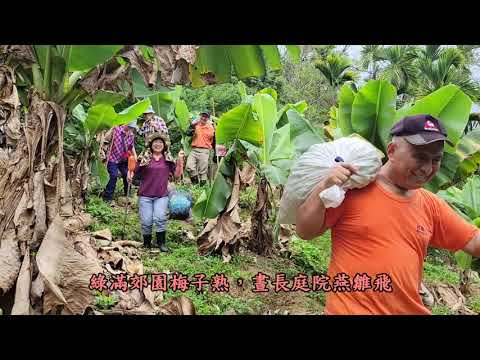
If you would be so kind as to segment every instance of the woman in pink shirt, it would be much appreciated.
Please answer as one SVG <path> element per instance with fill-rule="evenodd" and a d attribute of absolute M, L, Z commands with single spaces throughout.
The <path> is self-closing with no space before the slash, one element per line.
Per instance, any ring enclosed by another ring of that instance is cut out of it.
<path fill-rule="evenodd" d="M 165 246 L 166 238 L 166 226 L 168 206 L 169 199 L 168 194 L 168 184 L 169 176 L 174 174 L 175 170 L 175 163 L 167 159 L 165 155 L 168 151 L 169 142 L 165 134 L 161 133 L 153 133 L 148 137 L 147 142 L 150 152 L 144 155 L 139 155 L 139 161 L 135 170 L 138 174 L 140 179 L 140 185 L 138 193 L 139 199 L 139 211 L 142 233 L 145 247 L 151 247 L 152 237 L 152 228 L 155 223 L 157 244 L 162 252 L 169 252 L 169 249 Z M 132 180 L 133 174 L 129 174 L 129 181 Z"/>

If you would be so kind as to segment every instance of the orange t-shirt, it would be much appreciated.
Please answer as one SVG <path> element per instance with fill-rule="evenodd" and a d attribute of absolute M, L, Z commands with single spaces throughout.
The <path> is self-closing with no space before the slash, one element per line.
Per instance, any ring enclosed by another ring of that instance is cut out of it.
<path fill-rule="evenodd" d="M 446 202 L 430 192 L 423 189 L 415 190 L 413 196 L 409 198 L 401 197 L 388 191 L 376 181 L 363 188 L 348 191 L 344 202 L 337 208 L 330 208 L 326 211 L 324 227 L 332 229 L 332 254 L 328 274 L 330 278 L 331 290 L 326 293 L 325 314 L 431 314 L 423 304 L 419 292 L 420 285 L 422 280 L 424 259 L 429 245 L 454 251 L 462 249 L 474 236 L 478 228 L 468 223 L 453 211 Z M 351 289 L 339 287 L 346 278 L 341 273 L 348 274 Z M 337 279 L 335 292 L 335 279 Z"/>
<path fill-rule="evenodd" d="M 191 146 L 193 147 L 211 149 L 213 140 L 214 133 L 214 129 L 212 125 L 208 123 L 204 125 L 199 122 L 195 126 L 195 133 L 192 142 Z"/>

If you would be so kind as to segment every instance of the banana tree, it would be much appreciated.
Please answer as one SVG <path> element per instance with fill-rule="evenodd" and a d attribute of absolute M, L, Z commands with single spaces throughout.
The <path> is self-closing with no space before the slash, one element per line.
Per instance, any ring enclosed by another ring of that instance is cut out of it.
<path fill-rule="evenodd" d="M 192 84 L 193 88 L 214 84 L 230 82 L 234 74 L 239 79 L 245 79 L 251 77 L 261 77 L 265 76 L 267 69 L 276 70 L 281 69 L 281 54 L 277 45 L 206 45 L 200 47 L 197 54 L 197 60 L 194 64 L 190 66 Z M 300 57 L 300 48 L 296 45 L 285 45 L 287 52 L 294 61 L 298 61 Z"/>
<path fill-rule="evenodd" d="M 425 187 L 434 192 L 446 188 L 454 182 L 455 178 L 471 173 L 473 167 L 472 163 L 478 155 L 478 137 L 472 135 L 468 137 L 463 136 L 473 101 L 455 85 L 448 85 L 441 88 L 411 105 L 397 110 L 395 103 L 397 93 L 394 86 L 384 80 L 371 80 L 357 92 L 347 85 L 342 87 L 339 94 L 338 123 L 343 136 L 358 133 L 380 149 L 385 152 L 389 139 L 389 131 L 395 122 L 408 115 L 429 114 L 441 119 L 447 129 L 450 138 L 454 144 L 453 147 L 446 145 L 441 169 L 433 180 Z"/>
<path fill-rule="evenodd" d="M 240 158 L 246 158 L 257 170 L 257 174 L 260 179 L 257 192 L 257 199 L 255 208 L 251 218 L 252 230 L 249 240 L 249 246 L 253 251 L 264 255 L 270 253 L 273 239 L 271 226 L 267 222 L 271 208 L 272 188 L 286 182 L 293 159 L 307 149 L 310 145 L 324 141 L 312 126 L 301 114 L 307 107 L 305 102 L 289 104 L 277 112 L 277 93 L 272 89 L 266 88 L 250 98 L 244 95 L 244 102 L 221 116 L 216 131 L 217 143 L 236 149 L 236 158 L 234 166 L 238 168 L 241 162 Z M 212 217 L 216 217 L 227 203 L 228 195 L 219 190 L 220 185 L 226 187 L 222 172 L 215 178 L 213 187 L 207 192 L 212 196 L 205 195 L 202 199 L 220 199 L 215 210 L 208 213 Z M 203 201 L 197 203 L 195 210 L 200 216 L 203 209 L 203 215 L 207 215 L 207 202 Z"/>
<path fill-rule="evenodd" d="M 448 202 L 455 211 L 467 221 L 475 225 L 480 228 L 480 176 L 471 176 L 462 189 L 453 186 L 445 190 L 439 191 L 438 195 Z M 471 255 L 463 251 L 459 251 L 455 253 L 456 261 L 461 270 L 461 289 L 463 293 L 469 293 L 470 277 L 473 259 Z"/>
<path fill-rule="evenodd" d="M 124 97 L 116 93 L 100 91 L 95 96 L 86 114 L 84 109 L 84 105 L 80 104 L 73 109 L 71 117 L 67 117 L 67 121 L 65 127 L 65 143 L 64 147 L 67 151 L 71 139 L 81 139 L 82 145 L 80 148 L 75 141 L 69 148 L 69 154 L 75 157 L 75 166 L 83 167 L 82 175 L 80 183 L 83 197 L 88 186 L 89 175 L 92 175 L 102 189 L 108 181 L 108 174 L 105 166 L 102 162 L 100 152 L 103 142 L 102 133 L 116 126 L 127 124 L 140 116 L 147 109 L 150 104 L 150 99 L 146 99 L 138 102 L 118 113 L 115 110 L 114 106 L 123 101 Z"/>

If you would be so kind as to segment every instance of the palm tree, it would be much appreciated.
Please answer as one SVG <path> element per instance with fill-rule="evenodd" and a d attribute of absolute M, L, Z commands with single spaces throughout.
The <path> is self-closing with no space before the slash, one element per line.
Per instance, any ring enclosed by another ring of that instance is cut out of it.
<path fill-rule="evenodd" d="M 315 66 L 325 77 L 329 83 L 332 87 L 337 88 L 343 84 L 350 81 L 353 82 L 357 79 L 358 75 L 353 71 L 349 70 L 352 64 L 348 57 L 341 54 L 335 53 L 330 53 L 325 58 L 321 58 L 315 61 Z"/>
<path fill-rule="evenodd" d="M 361 51 L 360 65 L 363 70 L 367 71 L 370 75 L 370 79 L 376 80 L 380 70 L 380 66 L 379 61 L 380 63 L 382 57 L 382 53 L 384 49 L 382 45 L 363 45 Z"/>
<path fill-rule="evenodd" d="M 417 61 L 417 65 L 419 69 L 421 81 L 419 81 L 416 91 L 417 96 L 424 96 L 448 84 L 455 84 L 475 101 L 480 99 L 480 87 L 478 83 L 471 79 L 471 74 L 468 65 L 472 58 L 471 49 L 464 46 L 438 48 L 433 51 L 428 48 L 433 46 L 427 46 L 419 51 L 419 57 Z"/>
<path fill-rule="evenodd" d="M 397 89 L 399 95 L 403 94 L 410 95 L 411 91 L 417 80 L 417 68 L 415 65 L 415 60 L 417 57 L 417 50 L 414 46 L 406 45 L 394 45 L 392 46 L 386 47 L 380 52 L 379 56 L 381 60 L 385 61 L 386 65 L 380 72 L 379 77 L 392 83 Z"/>

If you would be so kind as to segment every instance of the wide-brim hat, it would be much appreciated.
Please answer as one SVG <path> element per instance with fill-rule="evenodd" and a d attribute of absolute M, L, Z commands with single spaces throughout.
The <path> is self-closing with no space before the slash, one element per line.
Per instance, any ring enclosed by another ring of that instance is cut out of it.
<path fill-rule="evenodd" d="M 164 141 L 165 145 L 165 151 L 169 151 L 168 150 L 170 146 L 170 139 L 168 135 L 164 133 L 158 132 L 154 132 L 156 133 L 149 134 L 147 137 L 146 141 L 149 148 L 150 148 L 153 141 L 157 139 L 161 139 Z"/>

